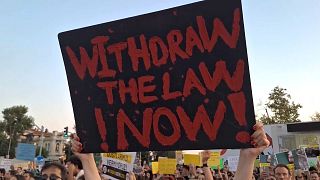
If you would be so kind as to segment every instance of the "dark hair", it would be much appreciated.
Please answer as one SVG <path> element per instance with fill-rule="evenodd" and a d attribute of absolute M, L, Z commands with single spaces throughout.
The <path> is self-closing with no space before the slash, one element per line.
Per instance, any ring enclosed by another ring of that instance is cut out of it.
<path fill-rule="evenodd" d="M 187 165 L 183 165 L 183 168 L 187 169 L 189 172 L 189 166 Z"/>
<path fill-rule="evenodd" d="M 4 168 L 0 168 L 0 173 L 5 174 L 5 169 Z"/>
<path fill-rule="evenodd" d="M 80 180 L 85 180 L 85 179 L 84 175 L 82 175 L 77 179 Z"/>
<path fill-rule="evenodd" d="M 30 177 L 34 177 L 34 173 L 31 171 L 26 171 L 23 173 L 28 174 L 30 175 Z"/>
<path fill-rule="evenodd" d="M 310 175 L 313 174 L 317 174 L 319 177 L 319 173 L 316 171 L 310 171 Z"/>
<path fill-rule="evenodd" d="M 25 179 L 23 175 L 14 175 L 14 178 L 15 176 L 17 180 L 24 180 Z"/>
<path fill-rule="evenodd" d="M 65 167 L 61 164 L 56 162 L 51 162 L 47 163 L 43 166 L 41 170 L 41 175 L 43 171 L 49 168 L 54 167 L 55 167 L 61 170 L 61 176 L 62 180 L 66 180 L 67 176 L 67 171 Z"/>
<path fill-rule="evenodd" d="M 273 170 L 275 174 L 275 170 L 278 168 L 279 168 L 283 167 L 287 169 L 289 175 L 291 175 L 291 173 L 288 167 L 286 166 L 288 165 L 282 164 L 277 164 Z"/>
<path fill-rule="evenodd" d="M 317 171 L 317 168 L 313 166 L 312 165 L 309 169 L 310 173 L 312 171 Z"/>
<path fill-rule="evenodd" d="M 10 174 L 10 175 L 15 176 L 13 175 L 17 174 L 16 170 L 9 170 Z"/>
<path fill-rule="evenodd" d="M 66 162 L 69 162 L 73 164 L 79 168 L 77 169 L 83 169 L 82 162 L 81 161 L 77 156 L 73 155 L 71 156 L 70 157 Z"/>

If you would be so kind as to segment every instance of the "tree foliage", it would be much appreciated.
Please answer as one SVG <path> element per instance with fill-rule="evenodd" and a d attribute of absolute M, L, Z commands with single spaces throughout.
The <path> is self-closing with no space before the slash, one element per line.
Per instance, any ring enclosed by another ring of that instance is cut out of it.
<path fill-rule="evenodd" d="M 318 112 L 314 113 L 311 117 L 311 120 L 314 121 L 320 121 L 320 113 Z"/>
<path fill-rule="evenodd" d="M 299 103 L 297 104 L 293 101 L 291 99 L 291 95 L 287 93 L 287 89 L 282 88 L 278 86 L 276 86 L 269 95 L 268 100 L 269 101 L 265 104 L 266 106 L 266 114 L 264 114 L 258 119 L 265 124 L 284 124 L 288 123 L 301 122 L 299 118 L 299 114 L 298 110 L 303 107 Z"/>
<path fill-rule="evenodd" d="M 15 154 L 15 148 L 17 145 L 18 134 L 19 134 L 26 130 L 31 128 L 33 126 L 34 122 L 34 121 L 33 117 L 27 115 L 28 109 L 26 106 L 18 105 L 20 106 L 15 106 L 8 108 L 6 108 L 2 111 L 3 119 L 0 123 L 0 156 L 5 156 L 7 153 L 9 146 L 9 142 L 11 137 L 10 155 L 11 159 Z"/>

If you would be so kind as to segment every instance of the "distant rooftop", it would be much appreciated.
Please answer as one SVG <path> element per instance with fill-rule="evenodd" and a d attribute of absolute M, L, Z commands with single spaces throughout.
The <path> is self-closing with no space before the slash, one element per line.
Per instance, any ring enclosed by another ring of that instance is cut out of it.
<path fill-rule="evenodd" d="M 312 121 L 310 122 L 303 122 L 287 124 L 287 131 L 290 132 L 299 132 L 316 131 L 320 131 L 320 121 Z"/>

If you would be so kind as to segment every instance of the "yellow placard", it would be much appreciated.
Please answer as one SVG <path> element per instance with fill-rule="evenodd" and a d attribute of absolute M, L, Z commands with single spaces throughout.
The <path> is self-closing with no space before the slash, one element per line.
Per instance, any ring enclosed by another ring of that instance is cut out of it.
<path fill-rule="evenodd" d="M 111 158 L 116 159 L 127 162 L 127 163 L 131 163 L 132 158 L 131 155 L 122 153 L 103 153 L 102 156 L 106 158 Z"/>
<path fill-rule="evenodd" d="M 201 166 L 200 155 L 192 154 L 184 154 L 184 164 L 187 165 L 193 164 L 193 165 L 197 166 Z"/>
<path fill-rule="evenodd" d="M 158 174 L 159 170 L 159 165 L 158 167 L 159 163 L 157 162 L 152 162 L 152 173 L 154 174 Z"/>
<path fill-rule="evenodd" d="M 260 160 L 258 159 L 256 159 L 254 163 L 254 166 L 255 168 L 260 167 Z"/>
<path fill-rule="evenodd" d="M 294 164 L 288 164 L 287 167 L 291 170 L 293 170 L 295 168 Z"/>
<path fill-rule="evenodd" d="M 158 170 L 159 174 L 175 174 L 176 168 L 176 163 L 177 165 L 176 159 L 163 158 L 159 158 L 158 161 Z"/>
<path fill-rule="evenodd" d="M 260 167 L 269 167 L 270 165 L 270 163 L 260 163 Z"/>
<path fill-rule="evenodd" d="M 210 154 L 210 158 L 208 159 L 208 163 L 207 161 L 209 167 L 214 166 L 219 166 L 220 164 L 220 152 L 211 152 Z M 220 168 L 222 168 L 221 166 Z"/>

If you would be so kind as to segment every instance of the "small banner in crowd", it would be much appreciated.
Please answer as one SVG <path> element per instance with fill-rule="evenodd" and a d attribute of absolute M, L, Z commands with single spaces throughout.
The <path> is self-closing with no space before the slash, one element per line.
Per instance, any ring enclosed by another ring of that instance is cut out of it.
<path fill-rule="evenodd" d="M 308 169 L 309 167 L 307 157 L 305 152 L 304 149 L 294 149 L 296 150 L 292 150 L 292 154 L 293 156 L 295 169 L 309 170 Z"/>
<path fill-rule="evenodd" d="M 152 173 L 154 174 L 158 174 L 159 172 L 159 163 L 157 162 L 152 162 L 151 167 L 152 165 Z"/>
<path fill-rule="evenodd" d="M 22 143 L 18 143 L 16 150 L 16 159 L 30 161 L 34 161 L 36 150 L 35 151 L 35 146 L 34 144 Z"/>
<path fill-rule="evenodd" d="M 76 123 L 77 133 L 84 145 L 84 152 L 106 152 L 158 150 L 163 151 L 187 149 L 233 149 L 251 147 L 250 138 L 255 120 L 242 14 L 241 1 L 237 0 L 229 1 L 212 0 L 198 2 L 157 12 L 59 33 L 59 41 L 67 75 Z"/>
<path fill-rule="evenodd" d="M 311 158 L 307 158 L 307 160 L 309 167 L 317 167 L 317 158 L 315 157 L 309 157 Z"/>
<path fill-rule="evenodd" d="M 191 164 L 195 166 L 200 166 L 202 165 L 201 161 L 200 156 L 199 154 L 184 154 L 183 156 L 184 160 L 184 164 L 186 165 L 190 165 Z"/>
<path fill-rule="evenodd" d="M 161 157 L 159 157 L 158 162 L 158 168 L 159 174 L 175 174 L 177 162 L 176 159 Z"/>
<path fill-rule="evenodd" d="M 209 167 L 213 166 L 217 166 L 219 165 L 220 167 L 220 152 L 211 152 L 210 157 L 208 160 L 208 162 L 207 162 Z M 223 168 L 223 166 L 222 166 L 219 168 Z"/>
<path fill-rule="evenodd" d="M 289 156 L 288 152 L 283 152 L 275 154 L 276 158 L 278 164 L 284 164 L 286 165 L 290 163 L 289 160 Z"/>
<path fill-rule="evenodd" d="M 10 159 L 0 158 L 0 168 L 6 169 L 5 170 L 7 173 L 10 169 L 10 166 L 13 165 L 12 162 L 13 159 Z"/>
<path fill-rule="evenodd" d="M 269 155 L 259 155 L 260 163 L 270 163 L 270 159 L 268 162 L 268 159 Z"/>
<path fill-rule="evenodd" d="M 125 180 L 127 176 L 128 173 L 133 171 L 133 164 L 135 160 L 136 154 L 135 152 L 125 152 L 121 153 L 103 153 L 102 156 L 102 171 L 104 175 L 105 176 L 110 179 L 116 179 Z"/>
<path fill-rule="evenodd" d="M 236 171 L 239 160 L 239 156 L 229 156 L 228 159 L 229 170 L 232 171 Z"/>

